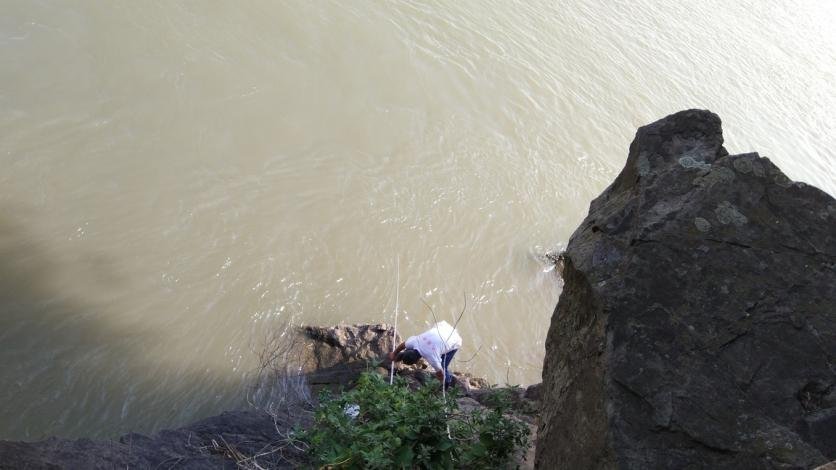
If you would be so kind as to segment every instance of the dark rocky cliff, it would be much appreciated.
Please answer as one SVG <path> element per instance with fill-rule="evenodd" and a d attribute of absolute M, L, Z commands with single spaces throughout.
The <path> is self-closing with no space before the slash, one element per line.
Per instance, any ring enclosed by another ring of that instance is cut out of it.
<path fill-rule="evenodd" d="M 546 469 L 611 468 L 634 469 L 661 468 L 811 468 L 836 458 L 836 202 L 829 195 L 807 184 L 791 182 L 772 162 L 755 154 L 729 155 L 724 148 L 720 119 L 710 112 L 691 110 L 674 114 L 638 130 L 625 167 L 612 185 L 591 203 L 589 214 L 570 239 L 564 258 L 564 287 L 547 336 L 542 410 L 536 453 L 536 467 Z"/>

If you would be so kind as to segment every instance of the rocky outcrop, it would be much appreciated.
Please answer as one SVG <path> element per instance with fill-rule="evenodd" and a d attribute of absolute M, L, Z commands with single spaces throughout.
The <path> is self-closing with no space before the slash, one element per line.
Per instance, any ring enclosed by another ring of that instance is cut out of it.
<path fill-rule="evenodd" d="M 790 181 L 771 161 L 756 154 L 729 155 L 724 148 L 720 119 L 710 112 L 691 110 L 674 114 L 638 130 L 624 168 L 613 184 L 591 203 L 589 214 L 573 235 L 562 258 L 565 285 L 548 331 L 543 376 L 543 400 L 536 455 L 538 469 L 608 468 L 636 469 L 657 468 L 812 468 L 836 458 L 836 201 L 812 186 Z"/>
<path fill-rule="evenodd" d="M 295 468 L 304 462 L 304 455 L 292 446 L 283 444 L 283 436 L 295 426 L 309 426 L 311 414 L 301 411 L 312 406 L 312 392 L 324 388 L 350 388 L 361 372 L 372 369 L 388 375 L 387 353 L 392 350 L 393 336 L 391 327 L 384 325 L 343 325 L 331 327 L 301 327 L 288 341 L 274 344 L 267 352 L 265 381 L 272 396 L 260 401 L 273 404 L 281 402 L 282 406 L 267 406 L 250 410 L 226 412 L 179 429 L 162 431 L 152 436 L 131 433 L 114 440 L 95 441 L 87 439 L 72 440 L 53 438 L 37 442 L 0 441 L 0 469 L 58 469 L 167 468 L 190 469 L 221 468 Z M 479 407 L 490 398 L 487 390 L 481 392 L 479 388 L 488 385 L 484 380 L 456 373 L 459 383 L 470 392 L 460 400 L 463 407 Z M 531 416 L 538 405 L 533 391 L 516 390 L 513 405 L 525 411 L 523 418 L 533 428 L 534 422 Z M 433 380 L 424 363 L 413 366 L 398 366 L 396 371 L 415 386 Z M 534 461 L 531 455 L 525 464 Z"/>
<path fill-rule="evenodd" d="M 387 362 L 387 354 L 393 350 L 393 343 L 398 344 L 401 340 L 400 335 L 394 335 L 391 327 L 384 324 L 375 325 L 356 325 L 352 326 L 342 325 L 329 327 L 311 326 L 302 327 L 298 345 L 293 348 L 296 353 L 288 362 L 298 364 L 299 370 L 307 376 L 307 381 L 314 390 L 324 387 L 332 388 L 350 385 L 363 371 Z"/>
<path fill-rule="evenodd" d="M 315 394 L 310 389 L 349 387 L 362 371 L 378 364 L 392 348 L 392 330 L 386 325 L 357 325 L 329 327 L 302 327 L 287 341 L 271 345 L 272 363 L 264 365 L 274 373 L 266 375 L 269 391 L 283 395 L 266 401 L 285 400 L 285 406 L 226 412 L 179 429 L 162 431 L 152 436 L 131 433 L 114 440 L 95 441 L 87 439 L 72 440 L 52 438 L 37 443 L 0 441 L 0 469 L 21 469 L 83 468 L 88 469 L 135 468 L 236 469 L 240 461 L 247 468 L 254 468 L 253 461 L 265 468 L 294 468 L 303 457 L 291 445 L 275 452 L 282 435 L 294 427 L 310 425 L 310 413 L 299 412 Z M 294 371 L 296 375 L 289 376 L 287 371 Z"/>
<path fill-rule="evenodd" d="M 272 344 L 266 370 L 272 372 L 265 377 L 270 383 L 265 389 L 282 395 L 265 401 L 291 401 L 285 406 L 226 412 L 179 429 L 162 431 L 152 436 L 131 433 L 115 440 L 97 441 L 86 439 L 72 440 L 53 438 L 34 443 L 0 441 L 0 469 L 39 468 L 187 468 L 238 468 L 237 462 L 251 463 L 248 457 L 263 454 L 254 461 L 265 468 L 294 468 L 300 456 L 291 445 L 279 452 L 263 452 L 276 448 L 282 432 L 309 424 L 310 414 L 299 412 L 320 388 L 349 387 L 362 371 L 379 364 L 392 348 L 392 329 L 386 325 L 357 325 L 328 327 L 300 327 L 289 340 Z"/>
<path fill-rule="evenodd" d="M 237 462 L 262 453 L 266 449 L 272 449 L 278 439 L 277 428 L 288 430 L 299 422 L 299 418 L 285 414 L 273 416 L 260 410 L 227 412 L 175 430 L 164 430 L 152 436 L 131 433 L 114 440 L 67 439 L 53 438 L 37 442 L 22 442 L 0 441 L 0 469 L 101 469 L 132 468 L 151 469 L 160 468 L 195 469 L 238 469 Z M 281 453 L 274 453 L 258 457 L 257 462 L 267 468 L 294 468 L 292 447 Z"/>

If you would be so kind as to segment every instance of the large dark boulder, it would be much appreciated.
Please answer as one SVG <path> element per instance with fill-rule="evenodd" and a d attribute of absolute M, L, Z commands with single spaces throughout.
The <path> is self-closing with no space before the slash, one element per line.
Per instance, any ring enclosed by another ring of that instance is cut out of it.
<path fill-rule="evenodd" d="M 810 185 L 790 181 L 771 161 L 756 154 L 729 155 L 724 148 L 720 119 L 708 111 L 689 110 L 674 114 L 638 130 L 624 169 L 610 187 L 591 203 L 589 214 L 572 236 L 562 260 L 565 285 L 547 335 L 541 422 L 538 434 L 536 464 L 543 469 L 615 468 L 634 469 L 661 468 L 811 468 L 836 458 L 836 203 L 832 197 Z"/>

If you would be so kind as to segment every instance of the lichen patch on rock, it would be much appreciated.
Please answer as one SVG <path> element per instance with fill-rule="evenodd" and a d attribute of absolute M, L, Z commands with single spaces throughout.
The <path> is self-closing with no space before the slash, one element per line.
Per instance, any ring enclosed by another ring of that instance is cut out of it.
<path fill-rule="evenodd" d="M 739 226 L 748 223 L 748 218 L 743 214 L 732 204 L 728 201 L 722 201 L 717 207 L 714 212 L 719 222 L 724 225 L 731 224 Z"/>
<path fill-rule="evenodd" d="M 678 159 L 679 164 L 683 167 L 689 169 L 710 170 L 712 165 L 698 160 L 692 156 L 687 155 Z"/>
<path fill-rule="evenodd" d="M 694 224 L 699 231 L 702 232 L 708 232 L 711 228 L 711 224 L 707 219 L 700 217 L 696 217 L 694 220 Z"/>

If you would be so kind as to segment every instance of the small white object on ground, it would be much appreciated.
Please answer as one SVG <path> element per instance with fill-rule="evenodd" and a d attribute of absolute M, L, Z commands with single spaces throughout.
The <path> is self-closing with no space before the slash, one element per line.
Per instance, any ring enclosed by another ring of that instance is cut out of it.
<path fill-rule="evenodd" d="M 355 404 L 349 404 L 345 405 L 344 410 L 345 415 L 352 419 L 354 419 L 358 417 L 360 412 L 360 408 L 359 405 Z"/>

